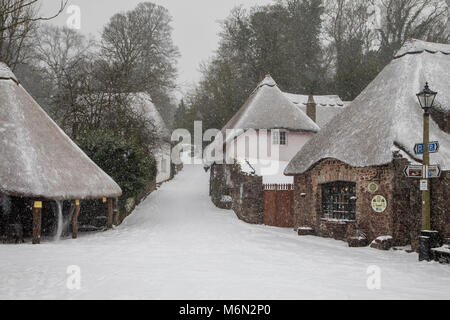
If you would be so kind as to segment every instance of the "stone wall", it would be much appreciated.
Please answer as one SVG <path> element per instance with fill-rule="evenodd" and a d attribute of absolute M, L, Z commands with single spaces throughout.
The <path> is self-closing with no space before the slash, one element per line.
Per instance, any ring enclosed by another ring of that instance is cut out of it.
<path fill-rule="evenodd" d="M 209 193 L 212 201 L 216 207 L 223 209 L 232 209 L 232 201 L 228 201 L 231 199 L 231 188 L 227 184 L 227 175 L 230 175 L 230 168 L 227 167 L 227 165 L 221 165 L 213 164 L 210 169 L 210 189 Z"/>
<path fill-rule="evenodd" d="M 442 174 L 440 179 L 433 180 L 431 188 L 432 194 L 431 198 L 432 204 L 432 217 L 431 221 L 433 230 L 439 231 L 442 238 L 445 239 L 450 239 L 450 171 L 446 171 L 442 173 Z"/>
<path fill-rule="evenodd" d="M 411 244 L 415 251 L 418 247 L 418 239 L 421 228 L 421 193 L 419 189 L 419 180 L 405 178 L 403 171 L 408 162 L 405 158 L 397 157 L 390 165 L 362 168 L 354 168 L 336 160 L 330 159 L 323 160 L 306 173 L 295 177 L 294 206 L 294 223 L 296 228 L 307 227 L 313 228 L 316 234 L 320 236 L 344 240 L 363 234 L 368 238 L 369 242 L 380 236 L 392 235 L 394 245 L 399 246 Z M 333 221 L 321 220 L 322 200 L 321 184 L 343 181 L 356 183 L 356 220 L 351 222 Z M 448 212 L 450 205 L 449 198 L 450 180 L 448 172 L 444 172 L 441 179 L 432 180 L 432 228 L 439 231 L 443 237 L 448 238 L 450 234 L 450 216 Z M 388 205 L 384 213 L 376 213 L 371 206 L 371 200 L 376 195 L 382 195 L 387 199 Z M 378 191 L 374 193 L 368 192 L 368 184 L 374 181 L 379 187 Z M 306 196 L 302 197 L 303 192 Z"/>
<path fill-rule="evenodd" d="M 218 165 L 216 164 L 211 167 L 210 180 L 210 194 L 212 202 L 219 208 L 226 209 L 233 209 L 239 219 L 252 224 L 263 224 L 263 190 L 262 177 L 248 175 L 242 172 L 238 165 Z"/>
<path fill-rule="evenodd" d="M 449 134 L 450 134 L 450 112 L 447 112 L 449 111 L 438 108 L 432 108 L 431 113 L 432 119 L 437 123 L 441 130 Z"/>

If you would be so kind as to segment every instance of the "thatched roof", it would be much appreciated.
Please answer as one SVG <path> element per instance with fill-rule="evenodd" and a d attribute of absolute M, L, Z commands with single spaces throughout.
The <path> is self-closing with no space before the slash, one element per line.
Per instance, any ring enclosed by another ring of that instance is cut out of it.
<path fill-rule="evenodd" d="M 442 106 L 450 106 L 450 45 L 443 45 L 414 40 L 405 45 L 399 52 L 395 58 L 353 102 L 327 126 L 307 143 L 291 162 L 285 171 L 286 175 L 302 174 L 323 159 L 330 158 L 336 159 L 355 167 L 362 167 L 384 165 L 393 161 L 393 151 L 401 151 L 411 159 L 417 161 L 422 159 L 414 155 L 414 145 L 421 142 L 423 138 L 423 112 L 418 103 L 416 94 L 421 91 L 428 80 L 432 89 L 439 92 L 436 102 Z M 444 170 L 450 170 L 450 135 L 440 130 L 435 122 L 431 120 L 431 141 L 438 140 L 441 144 L 440 152 L 431 156 L 432 164 L 440 164 Z"/>
<path fill-rule="evenodd" d="M 154 104 L 151 97 L 148 93 L 144 92 L 137 93 L 131 93 L 127 95 L 131 100 L 132 109 L 141 114 L 155 126 L 156 132 L 160 138 L 170 142 L 170 132 L 166 124 L 158 110 Z"/>
<path fill-rule="evenodd" d="M 321 128 L 325 127 L 331 120 L 345 109 L 346 105 L 339 96 L 335 95 L 314 95 L 313 97 L 316 104 L 316 124 Z M 309 95 L 303 95 L 287 93 L 284 93 L 286 97 L 305 113 L 307 110 L 307 106 Z"/>
<path fill-rule="evenodd" d="M 269 74 L 265 78 L 255 89 L 242 107 L 224 127 L 221 132 L 225 144 L 229 142 L 244 131 L 249 129 L 260 130 L 284 129 L 293 131 L 316 132 L 320 130 L 319 126 L 315 123 L 281 91 L 276 83 Z M 206 152 L 209 154 L 211 149 L 218 146 L 216 141 L 223 141 L 219 139 L 207 146 Z M 227 130 L 236 130 L 231 134 L 227 134 Z"/>
<path fill-rule="evenodd" d="M 106 105 L 120 101 L 121 103 L 126 102 L 129 106 L 129 110 L 139 116 L 141 116 L 151 124 L 150 129 L 155 130 L 155 132 L 160 139 L 170 142 L 171 134 L 165 122 L 154 103 L 149 93 L 143 92 L 111 93 L 102 92 L 100 93 L 95 93 L 84 95 L 80 95 L 77 100 L 80 104 L 89 106 Z"/>
<path fill-rule="evenodd" d="M 284 129 L 294 131 L 317 132 L 321 129 L 291 101 L 286 96 L 279 88 L 271 76 L 267 75 L 252 93 L 243 106 L 225 126 L 222 130 L 223 133 L 230 129 L 246 130 L 251 129 L 265 129 L 269 130 L 274 129 Z"/>
<path fill-rule="evenodd" d="M 0 192 L 7 195 L 31 198 L 62 200 L 77 199 L 92 199 L 104 197 L 119 197 L 122 193 L 120 187 L 87 156 L 56 124 L 17 81 L 16 77 L 5 64 L 0 62 Z"/>

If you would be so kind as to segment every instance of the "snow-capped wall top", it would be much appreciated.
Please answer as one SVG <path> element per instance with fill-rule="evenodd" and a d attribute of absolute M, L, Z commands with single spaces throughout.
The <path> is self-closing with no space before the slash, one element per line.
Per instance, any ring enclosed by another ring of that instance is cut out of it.
<path fill-rule="evenodd" d="M 13 75 L 0 81 L 0 193 L 15 196 L 31 198 L 60 200 L 79 199 L 95 199 L 103 197 L 119 197 L 122 193 L 120 187 L 104 172 L 67 136 L 26 91 L 23 87 L 11 80 L 14 76 L 7 66 L 1 64 L 1 74 Z"/>
<path fill-rule="evenodd" d="M 450 104 L 450 56 L 439 51 L 433 53 L 429 50 L 425 50 L 421 53 L 415 54 L 406 54 L 392 61 L 360 95 L 341 113 L 334 118 L 329 125 L 311 139 L 291 162 L 284 173 L 288 175 L 302 174 L 320 161 L 327 158 L 337 159 L 355 167 L 362 167 L 384 165 L 393 161 L 393 150 L 400 149 L 416 160 L 420 160 L 414 154 L 414 145 L 423 141 L 423 112 L 417 100 L 416 94 L 422 90 L 427 81 L 433 90 L 439 92 L 436 100 L 437 104 L 442 106 Z M 441 152 L 431 155 L 432 164 L 440 164 L 444 170 L 450 170 L 450 135 L 441 130 L 435 122 L 431 121 L 430 128 L 431 140 L 441 142 Z M 412 46 L 408 44 L 401 51 L 408 52 Z"/>
<path fill-rule="evenodd" d="M 16 82 L 17 83 L 18 81 L 15 75 L 14 74 L 6 64 L 2 62 L 0 62 L 0 79 L 6 80 L 10 79 Z"/>
<path fill-rule="evenodd" d="M 425 51 L 431 53 L 435 53 L 439 52 L 445 54 L 450 54 L 450 45 L 446 44 L 435 43 L 422 41 L 423 40 L 412 39 L 407 42 L 397 53 L 394 58 L 399 58 L 407 54 L 412 54 L 421 53 Z"/>

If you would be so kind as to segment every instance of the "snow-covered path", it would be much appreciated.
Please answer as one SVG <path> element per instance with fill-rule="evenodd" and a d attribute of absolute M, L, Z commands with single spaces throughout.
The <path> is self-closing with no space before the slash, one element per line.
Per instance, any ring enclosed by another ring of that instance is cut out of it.
<path fill-rule="evenodd" d="M 248 225 L 238 220 L 232 212 L 216 209 L 208 198 L 208 176 L 200 166 L 188 166 L 172 181 L 165 184 L 155 192 L 117 229 L 102 233 L 83 235 L 77 240 L 68 239 L 57 243 L 45 242 L 41 246 L 23 245 L 0 245 L 0 299 L 24 298 L 89 299 L 94 298 L 113 299 L 334 299 L 407 299 L 450 298 L 450 267 L 434 263 L 417 263 L 417 254 L 409 254 L 402 252 L 380 252 L 370 248 L 350 249 L 344 242 L 312 237 L 299 237 L 291 230 Z M 81 267 L 81 290 L 69 290 L 66 285 L 67 277 L 66 270 L 71 264 Z M 381 268 L 382 290 L 367 290 L 367 267 L 375 265 Z"/>

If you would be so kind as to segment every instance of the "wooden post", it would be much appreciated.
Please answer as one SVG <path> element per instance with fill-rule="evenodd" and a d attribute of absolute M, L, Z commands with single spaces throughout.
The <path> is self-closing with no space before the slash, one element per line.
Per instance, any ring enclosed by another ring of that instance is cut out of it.
<path fill-rule="evenodd" d="M 73 239 L 77 239 L 78 235 L 78 218 L 80 211 L 80 202 L 81 201 L 77 200 L 75 202 L 75 211 L 73 215 L 72 222 L 72 237 Z"/>
<path fill-rule="evenodd" d="M 107 202 L 107 228 L 110 229 L 113 227 L 113 199 L 109 198 Z"/>
<path fill-rule="evenodd" d="M 119 225 L 119 201 L 117 197 L 114 201 L 114 225 L 117 226 Z"/>
<path fill-rule="evenodd" d="M 424 132 L 423 137 L 424 153 L 423 157 L 424 173 L 424 178 L 427 182 L 427 190 L 423 191 L 422 194 L 423 205 L 422 206 L 422 230 L 430 231 L 431 229 L 431 194 L 430 190 L 431 186 L 430 181 L 427 176 L 428 172 L 427 171 L 430 164 L 430 154 L 429 150 L 430 134 L 430 113 L 425 111 L 424 116 Z"/>
<path fill-rule="evenodd" d="M 42 217 L 42 202 L 40 201 L 35 201 L 33 207 L 33 239 L 32 243 L 35 244 L 40 244 L 41 231 Z"/>

